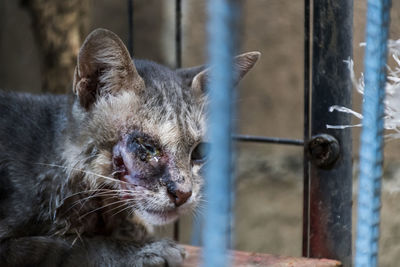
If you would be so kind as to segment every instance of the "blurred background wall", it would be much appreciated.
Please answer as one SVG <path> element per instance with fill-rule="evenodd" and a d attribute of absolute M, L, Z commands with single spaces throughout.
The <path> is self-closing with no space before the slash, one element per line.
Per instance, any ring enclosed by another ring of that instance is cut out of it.
<path fill-rule="evenodd" d="M 126 44 L 128 39 L 128 23 L 127 0 L 93 0 L 50 1 L 40 0 L 0 0 L 0 88 L 4 90 L 65 93 L 71 91 L 72 73 L 78 48 L 86 35 L 95 28 L 102 27 L 114 31 Z M 238 131 L 242 133 L 302 139 L 303 127 L 303 0 L 253 0 L 242 2 L 243 9 L 240 27 L 241 51 L 257 50 L 263 53 L 261 59 L 241 84 L 237 101 L 238 113 L 237 119 Z M 236 249 L 291 255 L 301 255 L 302 173 L 302 149 L 275 145 L 239 144 L 237 166 Z M 170 66 L 174 66 L 174 0 L 135 0 L 134 5 L 134 57 L 150 59 Z M 385 188 L 391 188 L 384 193 L 381 253 L 381 266 L 391 266 L 400 260 L 400 170 L 400 141 L 392 141 L 385 148 Z M 206 1 L 183 0 L 183 66 L 192 66 L 206 62 Z M 363 49 L 358 44 L 364 40 L 366 0 L 354 0 L 354 49 L 355 71 L 358 76 L 362 70 Z M 400 1 L 393 1 L 392 18 L 390 35 L 392 39 L 400 39 Z M 183 242 L 190 242 L 190 218 L 184 218 Z M 354 146 L 355 180 L 356 174 L 359 130 L 354 129 Z M 353 101 L 355 110 L 360 111 L 361 97 L 355 92 Z"/>

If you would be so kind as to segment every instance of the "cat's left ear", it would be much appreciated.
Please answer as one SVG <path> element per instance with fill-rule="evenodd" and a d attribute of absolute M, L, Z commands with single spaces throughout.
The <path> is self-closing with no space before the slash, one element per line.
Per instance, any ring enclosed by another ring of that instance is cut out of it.
<path fill-rule="evenodd" d="M 178 74 L 183 77 L 184 81 L 190 81 L 189 86 L 195 91 L 201 93 L 206 91 L 206 86 L 208 82 L 209 77 L 209 73 L 213 69 L 203 67 L 205 66 L 201 66 L 199 67 L 195 67 L 187 69 L 178 70 Z M 235 68 L 236 72 L 234 78 L 234 85 L 237 85 L 239 82 L 245 75 L 255 64 L 260 57 L 262 53 L 255 51 L 249 52 L 236 56 L 234 60 Z"/>

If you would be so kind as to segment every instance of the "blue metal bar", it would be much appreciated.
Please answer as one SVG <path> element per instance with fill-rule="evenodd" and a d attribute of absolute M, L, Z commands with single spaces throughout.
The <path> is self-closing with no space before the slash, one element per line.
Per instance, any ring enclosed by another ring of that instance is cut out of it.
<path fill-rule="evenodd" d="M 203 235 L 204 249 L 204 257 L 203 266 L 219 266 L 217 267 L 229 266 L 228 249 L 230 242 L 231 200 L 232 146 L 231 134 L 232 130 L 233 76 L 234 72 L 233 59 L 236 39 L 234 26 L 238 7 L 236 2 L 231 0 L 208 0 L 208 10 L 209 18 L 207 27 L 209 39 L 209 43 L 208 47 L 210 64 L 211 68 L 209 88 L 210 110 L 208 135 L 212 144 L 209 156 L 209 163 L 206 170 L 206 184 L 205 191 L 207 202 L 205 213 L 205 223 Z"/>
<path fill-rule="evenodd" d="M 389 26 L 390 10 L 391 0 L 368 0 L 366 39 L 365 64 L 365 90 L 363 108 L 363 127 L 361 135 L 360 164 L 358 207 L 358 215 L 356 248 L 355 267 L 368 266 L 377 266 L 378 258 L 380 213 L 381 201 L 381 185 L 383 154 L 383 145 L 384 105 L 385 85 L 386 77 L 385 73 L 387 56 L 387 43 Z"/>

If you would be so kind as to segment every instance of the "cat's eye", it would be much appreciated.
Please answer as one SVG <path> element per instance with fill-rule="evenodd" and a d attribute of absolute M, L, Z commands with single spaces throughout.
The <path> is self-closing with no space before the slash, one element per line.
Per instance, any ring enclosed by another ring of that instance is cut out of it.
<path fill-rule="evenodd" d="M 162 152 L 158 149 L 158 145 L 152 141 L 141 137 L 132 136 L 128 143 L 128 147 L 131 152 L 136 154 L 142 161 L 147 161 L 151 159 L 151 158 L 160 157 Z"/>
<path fill-rule="evenodd" d="M 149 154 L 154 155 L 158 152 L 156 148 L 153 146 L 149 144 L 145 143 L 141 143 L 142 148 L 144 148 Z"/>
<path fill-rule="evenodd" d="M 206 161 L 210 148 L 210 144 L 206 142 L 200 142 L 194 147 L 191 153 L 191 161 L 196 164 L 200 164 Z"/>

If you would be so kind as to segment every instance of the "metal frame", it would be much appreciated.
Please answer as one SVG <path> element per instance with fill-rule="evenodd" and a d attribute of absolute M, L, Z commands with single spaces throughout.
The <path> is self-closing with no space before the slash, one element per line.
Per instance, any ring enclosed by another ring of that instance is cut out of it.
<path fill-rule="evenodd" d="M 131 56 L 133 57 L 133 49 L 134 31 L 133 27 L 134 25 L 134 13 L 133 0 L 127 0 L 128 24 L 128 50 Z"/>
<path fill-rule="evenodd" d="M 329 112 L 329 107 L 334 105 L 345 106 L 351 108 L 352 85 L 349 71 L 345 61 L 352 58 L 353 0 L 334 0 L 335 4 L 330 0 L 313 1 L 313 6 L 311 46 L 312 55 L 311 70 L 311 120 L 309 141 L 306 147 L 309 161 L 308 202 L 307 201 L 308 215 L 303 221 L 308 221 L 308 226 L 303 234 L 303 242 L 306 246 L 303 251 L 306 257 L 336 259 L 341 261 L 344 266 L 350 266 L 352 261 L 351 253 L 352 247 L 351 242 L 352 236 L 352 149 L 351 130 L 327 129 L 326 125 L 344 125 L 351 124 L 351 118 L 340 113 Z"/>
<path fill-rule="evenodd" d="M 182 13 L 182 5 L 181 0 L 175 0 L 175 68 L 181 68 L 182 66 Z M 180 220 L 178 219 L 174 224 L 173 234 L 174 240 L 179 241 L 179 236 L 180 236 L 179 232 L 180 226 Z"/>
<path fill-rule="evenodd" d="M 304 123 L 303 134 L 304 142 L 306 145 L 309 141 L 310 125 L 310 120 L 309 116 L 310 112 L 310 61 L 311 63 L 310 54 L 311 54 L 310 49 L 311 48 L 310 41 L 310 0 L 304 0 L 304 90 L 304 113 L 303 117 Z M 310 230 L 309 225 L 309 191 L 310 187 L 309 166 L 309 161 L 307 155 L 307 150 L 305 145 L 303 145 L 303 223 L 302 227 L 303 232 L 302 239 L 302 255 L 307 257 L 309 254 L 309 235 Z"/>

